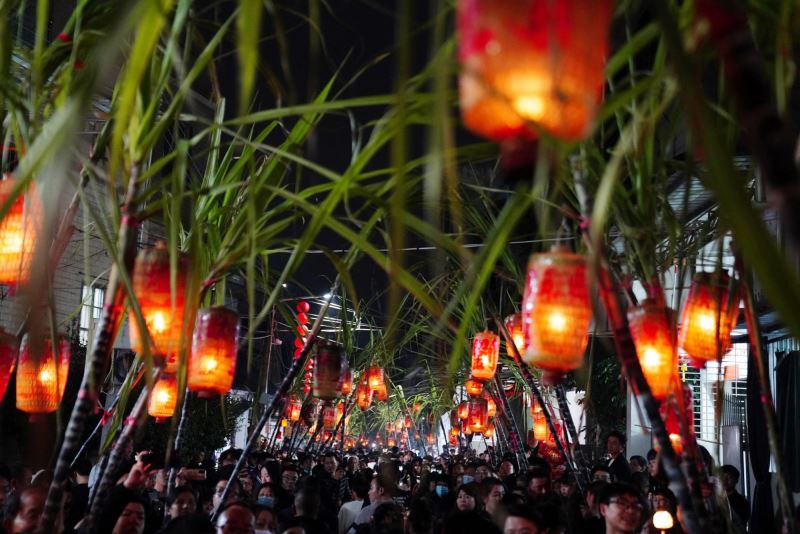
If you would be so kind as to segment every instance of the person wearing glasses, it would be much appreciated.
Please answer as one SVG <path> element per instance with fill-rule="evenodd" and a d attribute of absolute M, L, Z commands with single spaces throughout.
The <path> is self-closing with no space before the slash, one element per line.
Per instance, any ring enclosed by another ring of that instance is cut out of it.
<path fill-rule="evenodd" d="M 645 503 L 639 491 L 633 486 L 627 483 L 615 482 L 607 485 L 599 496 L 599 512 L 605 521 L 605 534 L 631 534 L 637 532 L 642 524 L 645 513 Z"/>

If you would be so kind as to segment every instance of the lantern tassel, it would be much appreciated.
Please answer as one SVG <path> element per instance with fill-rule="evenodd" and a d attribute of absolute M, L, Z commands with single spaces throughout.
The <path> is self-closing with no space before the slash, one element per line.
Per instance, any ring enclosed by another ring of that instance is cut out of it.
<path fill-rule="evenodd" d="M 305 361 L 316 341 L 317 335 L 322 325 L 322 320 L 326 315 L 330 305 L 331 298 L 327 298 L 324 302 L 316 319 L 307 335 L 306 341 L 299 358 L 294 359 L 270 403 L 255 426 L 232 472 L 219 502 L 224 503 L 230 489 L 234 486 L 234 482 L 256 442 L 263 428 L 280 400 L 284 398 L 295 378 L 305 366 Z M 334 296 L 339 283 L 338 275 L 329 293 Z M 220 512 L 220 507 L 216 507 L 212 514 L 212 522 L 215 522 Z"/>

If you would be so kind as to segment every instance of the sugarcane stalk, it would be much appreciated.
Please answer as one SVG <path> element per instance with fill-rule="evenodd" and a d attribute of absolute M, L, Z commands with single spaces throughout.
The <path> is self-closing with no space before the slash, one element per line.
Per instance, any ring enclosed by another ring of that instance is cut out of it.
<path fill-rule="evenodd" d="M 173 455 L 178 455 L 182 442 L 183 435 L 185 431 L 188 409 L 189 388 L 188 390 L 188 386 L 185 390 L 180 414 L 180 418 L 173 445 L 167 452 L 167 465 L 170 466 L 167 488 L 168 493 L 174 489 L 177 476 L 177 469 L 172 464 L 174 463 L 171 460 Z"/>
<path fill-rule="evenodd" d="M 104 505 L 116 481 L 117 470 L 126 459 L 124 455 L 128 445 L 132 443 L 137 429 L 145 414 L 145 409 L 150 391 L 146 383 L 127 419 L 125 426 L 112 449 L 105 469 L 101 474 L 95 493 L 85 520 L 89 533 L 94 532 L 94 520 Z M 157 381 L 161 373 L 161 368 L 154 370 L 153 382 Z"/>
<path fill-rule="evenodd" d="M 88 355 L 84 374 L 77 398 L 73 408 L 55 468 L 42 515 L 38 527 L 38 532 L 43 533 L 53 532 L 56 518 L 60 510 L 65 485 L 70 473 L 70 465 L 80 446 L 83 433 L 89 418 L 94 411 L 100 385 L 102 381 L 102 372 L 112 352 L 114 338 L 120 325 L 124 309 L 125 293 L 120 276 L 120 268 L 115 261 L 111 269 L 106 294 L 106 298 L 93 341 L 92 349 Z M 130 272 L 135 258 L 136 238 L 134 212 L 135 207 L 134 202 L 139 174 L 139 165 L 135 163 L 132 167 L 125 199 L 122 208 L 122 218 L 118 234 L 118 249 L 121 253 L 123 268 Z"/>
<path fill-rule="evenodd" d="M 211 517 L 214 522 L 220 511 L 221 505 L 225 500 L 248 456 L 265 425 L 280 400 L 282 402 L 290 387 L 296 377 L 304 367 L 306 359 L 316 341 L 317 336 L 322 325 L 322 321 L 328 310 L 331 298 L 327 298 L 324 303 L 308 334 L 306 341 L 298 358 L 294 359 L 284 378 L 278 388 L 275 394 L 256 425 L 253 429 L 247 443 L 238 460 L 229 478 L 226 486 L 220 498 L 220 506 L 215 507 Z M 339 281 L 338 276 L 329 293 L 331 295 L 335 294 Z"/>
<path fill-rule="evenodd" d="M 763 409 L 767 431 L 768 442 L 772 458 L 775 463 L 777 488 L 784 531 L 791 533 L 795 533 L 794 522 L 792 515 L 792 498 L 784 477 L 783 458 L 779 438 L 779 426 L 772 397 L 771 388 L 763 346 L 763 342 L 755 308 L 751 282 L 750 283 L 751 273 L 746 273 L 740 270 L 745 303 L 745 317 L 759 382 L 761 404 Z M 741 269 L 741 260 L 737 258 L 737 267 Z"/>
<path fill-rule="evenodd" d="M 658 402 L 653 396 L 649 386 L 644 378 L 627 322 L 627 318 L 623 311 L 623 304 L 619 301 L 620 291 L 618 285 L 611 275 L 600 251 L 600 244 L 596 244 L 598 250 L 594 251 L 598 259 L 593 267 L 594 275 L 613 335 L 617 358 L 626 377 L 634 392 L 642 402 L 651 425 L 651 431 L 659 444 L 665 472 L 670 482 L 669 486 L 675 495 L 682 510 L 682 521 L 688 534 L 700 534 L 704 531 L 698 514 L 706 512 L 701 502 L 695 503 L 677 456 L 670 441 L 664 422 L 661 418 Z M 581 173 L 575 172 L 575 188 L 581 207 L 582 216 L 585 221 L 590 221 L 589 213 L 590 197 Z M 589 247 L 593 246 L 589 231 L 589 224 L 582 225 L 584 240 Z"/>
<path fill-rule="evenodd" d="M 499 374 L 496 373 L 494 379 L 495 384 L 498 394 L 498 398 L 500 398 L 504 414 L 508 421 L 509 425 L 508 424 L 509 439 L 513 452 L 517 455 L 520 466 L 527 468 L 527 462 L 522 445 L 522 440 L 519 432 L 518 427 L 509 403 L 506 397 L 500 381 Z"/>

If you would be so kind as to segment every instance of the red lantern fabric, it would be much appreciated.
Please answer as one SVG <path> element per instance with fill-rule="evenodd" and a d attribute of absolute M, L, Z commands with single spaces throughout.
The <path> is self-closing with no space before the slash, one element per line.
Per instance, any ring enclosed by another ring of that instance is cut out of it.
<path fill-rule="evenodd" d="M 239 335 L 239 317 L 234 311 L 221 306 L 199 309 L 196 320 L 188 371 L 187 383 L 189 390 L 198 392 L 201 397 L 227 393 L 232 388 L 236 364 Z"/>
<path fill-rule="evenodd" d="M 15 368 L 18 355 L 18 346 L 16 337 L 0 328 L 0 402 L 1 404 L 5 394 L 12 374 Z"/>
<path fill-rule="evenodd" d="M 373 390 L 373 396 L 375 400 L 379 401 L 384 402 L 388 400 L 388 389 L 386 383 L 384 382 L 377 388 Z"/>
<path fill-rule="evenodd" d="M 178 390 L 177 378 L 173 374 L 162 374 L 158 381 L 154 384 L 152 393 L 149 399 L 148 408 L 148 413 L 158 421 L 164 420 L 173 416 L 177 402 Z"/>
<path fill-rule="evenodd" d="M 165 371 L 169 373 L 174 372 L 177 364 L 176 357 L 180 347 L 181 332 L 184 316 L 186 277 L 188 269 L 188 260 L 184 254 L 179 254 L 176 267 L 174 300 L 171 289 L 170 254 L 163 242 L 159 242 L 156 247 L 140 251 L 136 257 L 133 276 L 133 289 L 139 303 L 144 320 L 154 345 L 150 347 L 152 353 L 163 355 L 166 359 Z M 140 352 L 144 349 L 137 319 L 132 315 L 128 319 L 131 344 L 134 351 Z"/>
<path fill-rule="evenodd" d="M 489 439 L 493 437 L 495 432 L 495 426 L 492 422 L 483 433 L 483 436 L 487 439 Z"/>
<path fill-rule="evenodd" d="M 548 253 L 533 254 L 529 262 L 522 306 L 527 348 L 525 361 L 546 371 L 546 375 L 559 376 L 581 366 L 588 341 L 588 333 L 592 315 L 588 287 L 586 257 L 561 249 L 555 249 Z"/>
<path fill-rule="evenodd" d="M 363 411 L 369 408 L 372 402 L 373 391 L 369 386 L 368 382 L 365 380 L 361 381 L 356 389 L 356 405 Z"/>
<path fill-rule="evenodd" d="M 28 282 L 34 253 L 43 218 L 43 209 L 39 195 L 35 186 L 32 182 L 26 193 L 18 195 L 0 222 L 0 284 L 11 285 L 24 284 Z M 18 182 L 6 174 L 0 182 L 0 206 L 5 206 Z"/>
<path fill-rule="evenodd" d="M 628 316 L 630 331 L 644 376 L 649 385 L 654 397 L 661 400 L 667 397 L 672 391 L 677 369 L 677 353 L 673 339 L 673 330 L 670 323 L 670 310 L 663 306 L 659 306 L 655 300 L 647 299 L 639 306 L 629 311 Z"/>
<path fill-rule="evenodd" d="M 484 391 L 482 396 L 487 402 L 488 415 L 490 419 L 496 416 L 497 410 L 497 406 L 492 396 L 488 391 Z"/>
<path fill-rule="evenodd" d="M 433 445 L 436 443 L 436 439 L 433 434 L 427 434 L 426 437 L 426 441 L 428 445 Z"/>
<path fill-rule="evenodd" d="M 16 385 L 16 405 L 19 410 L 31 414 L 43 414 L 50 413 L 56 410 L 63 397 L 68 376 L 70 357 L 70 351 L 69 344 L 64 336 L 59 336 L 56 349 L 57 358 L 53 356 L 52 338 L 37 336 L 33 338 L 27 333 L 23 338 L 20 346 Z"/>
<path fill-rule="evenodd" d="M 286 407 L 286 416 L 290 421 L 295 422 L 299 421 L 301 416 L 302 405 L 302 401 L 298 397 L 293 395 L 289 397 Z"/>
<path fill-rule="evenodd" d="M 342 385 L 342 373 L 345 362 L 344 354 L 339 346 L 331 343 L 318 343 L 313 373 L 313 395 L 322 400 L 334 400 L 339 396 Z"/>
<path fill-rule="evenodd" d="M 350 394 L 353 388 L 353 376 L 352 371 L 348 368 L 343 371 L 342 374 L 341 390 L 342 395 L 346 396 Z"/>
<path fill-rule="evenodd" d="M 334 405 L 329 403 L 323 405 L 322 411 L 323 427 L 329 429 L 333 429 L 336 425 L 336 409 Z"/>
<path fill-rule="evenodd" d="M 367 379 L 370 387 L 375 391 L 382 387 L 385 383 L 385 377 L 384 370 L 381 366 L 373 365 L 368 368 L 367 373 Z"/>
<path fill-rule="evenodd" d="M 521 313 L 517 313 L 507 317 L 504 322 L 504 325 L 510 336 L 517 350 L 517 353 L 522 357 L 525 353 L 525 348 L 526 350 L 523 318 Z M 510 356 L 512 353 L 507 346 L 506 351 Z"/>
<path fill-rule="evenodd" d="M 468 420 L 469 410 L 469 406 L 467 402 L 463 401 L 458 405 L 457 410 L 457 416 L 459 420 L 464 421 Z"/>
<path fill-rule="evenodd" d="M 699 368 L 704 367 L 706 362 L 716 360 L 731 349 L 730 335 L 738 317 L 738 300 L 729 303 L 729 276 L 723 273 L 718 277 L 713 273 L 698 273 L 694 278 L 681 316 L 679 338 L 679 346 L 686 351 Z"/>
<path fill-rule="evenodd" d="M 468 415 L 466 425 L 472 432 L 481 433 L 485 431 L 488 427 L 489 422 L 488 411 L 488 404 L 485 399 L 480 397 L 478 398 L 473 398 L 468 401 Z"/>
<path fill-rule="evenodd" d="M 499 354 L 499 337 L 490 331 L 486 330 L 475 335 L 473 340 L 471 369 L 472 373 L 472 378 L 476 380 L 487 381 L 493 378 L 496 370 Z"/>
<path fill-rule="evenodd" d="M 537 412 L 533 418 L 533 423 L 532 427 L 534 439 L 538 441 L 549 441 L 550 437 L 550 431 L 545 417 L 542 412 Z"/>
<path fill-rule="evenodd" d="M 469 396 L 480 396 L 483 391 L 483 383 L 477 380 L 471 378 L 465 381 L 465 390 Z"/>
<path fill-rule="evenodd" d="M 295 308 L 298 313 L 306 313 L 310 310 L 310 306 L 307 301 L 299 301 Z"/>
<path fill-rule="evenodd" d="M 534 123 L 555 137 L 570 140 L 583 139 L 588 135 L 601 100 L 610 23 L 613 10 L 611 0 L 562 0 L 554 3 L 526 0 L 459 0 L 457 13 L 458 53 L 462 68 L 459 78 L 459 87 L 462 116 L 466 127 L 479 135 L 498 141 L 515 137 L 534 137 L 536 131 L 528 123 Z"/>

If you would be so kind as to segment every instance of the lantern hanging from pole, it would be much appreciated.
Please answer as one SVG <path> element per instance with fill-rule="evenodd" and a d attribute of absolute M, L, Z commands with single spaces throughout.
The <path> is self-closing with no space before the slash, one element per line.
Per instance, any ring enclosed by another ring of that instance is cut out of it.
<path fill-rule="evenodd" d="M 323 427 L 327 429 L 333 429 L 336 425 L 336 409 L 334 405 L 328 402 L 323 405 L 322 411 Z"/>
<path fill-rule="evenodd" d="M 156 422 L 161 422 L 173 416 L 177 402 L 178 390 L 177 380 L 175 375 L 167 374 L 162 374 L 153 386 L 153 390 L 148 403 L 148 414 L 156 419 Z"/>
<path fill-rule="evenodd" d="M 450 430 L 450 434 L 449 432 L 450 437 L 457 437 L 459 436 L 461 432 L 460 428 L 456 427 L 452 427 Z"/>
<path fill-rule="evenodd" d="M 302 402 L 297 396 L 293 395 L 288 398 L 286 406 L 286 416 L 290 421 L 295 422 L 300 421 L 302 406 Z"/>
<path fill-rule="evenodd" d="M 43 218 L 43 208 L 35 185 L 31 182 L 26 193 L 17 196 L 0 222 L 0 284 L 11 285 L 20 285 L 28 282 L 35 249 Z M 8 201 L 17 182 L 6 173 L 0 181 L 0 206 L 4 206 Z"/>
<path fill-rule="evenodd" d="M 391 448 L 396 446 L 397 444 L 396 439 L 392 437 L 389 437 L 387 441 L 387 447 Z"/>
<path fill-rule="evenodd" d="M 433 445 L 436 443 L 436 439 L 433 434 L 427 434 L 426 437 L 426 441 L 428 445 Z"/>
<path fill-rule="evenodd" d="M 569 140 L 584 139 L 589 133 L 602 96 L 610 21 L 613 13 L 611 0 L 564 0 L 556 2 L 542 2 L 526 0 L 493 1 L 487 0 L 459 0 L 457 9 L 458 55 L 462 67 L 459 82 L 461 112 L 466 127 L 479 135 L 495 140 L 501 140 L 513 137 L 533 137 L 533 130 L 527 123 L 534 123 L 554 136 Z"/>
<path fill-rule="evenodd" d="M 499 350 L 499 337 L 490 331 L 486 330 L 475 335 L 473 340 L 471 369 L 472 373 L 472 379 L 476 380 L 485 381 L 491 380 L 494 376 L 498 362 Z"/>
<path fill-rule="evenodd" d="M 321 343 L 317 343 L 315 363 L 313 369 L 313 395 L 322 400 L 334 400 L 339 396 L 342 384 L 342 372 L 345 361 L 344 354 L 339 346 L 331 343 Z"/>
<path fill-rule="evenodd" d="M 542 412 L 537 412 L 533 418 L 533 423 L 532 428 L 533 432 L 533 436 L 535 440 L 545 442 L 549 440 L 550 436 L 550 431 L 547 422 L 546 418 Z"/>
<path fill-rule="evenodd" d="M 641 305 L 628 311 L 628 318 L 630 331 L 644 376 L 655 398 L 661 400 L 665 398 L 672 392 L 673 380 L 677 371 L 677 353 L 673 340 L 673 330 L 670 323 L 670 310 L 651 299 L 646 299 Z"/>
<path fill-rule="evenodd" d="M 367 373 L 367 379 L 369 383 L 370 388 L 376 391 L 385 385 L 385 375 L 384 370 L 381 366 L 373 365 L 368 368 Z"/>
<path fill-rule="evenodd" d="M 473 378 L 470 378 L 465 381 L 465 389 L 468 395 L 473 397 L 482 395 L 483 390 L 483 383 L 480 381 Z"/>
<path fill-rule="evenodd" d="M 12 374 L 15 368 L 18 355 L 18 345 L 16 337 L 0 328 L 0 404 L 1 404 L 6 392 Z"/>
<path fill-rule="evenodd" d="M 703 368 L 706 362 L 716 360 L 731 349 L 730 333 L 738 317 L 738 297 L 734 303 L 729 300 L 729 276 L 724 273 L 697 273 L 694 278 L 681 316 L 679 336 L 679 347 L 686 351 L 698 367 Z"/>
<path fill-rule="evenodd" d="M 33 337 L 27 334 L 23 337 L 20 347 L 16 383 L 16 403 L 17 409 L 33 415 L 50 413 L 57 409 L 65 391 L 69 368 L 70 358 L 70 349 L 69 344 L 64 336 L 59 335 L 54 357 L 51 337 L 37 336 Z"/>
<path fill-rule="evenodd" d="M 398 433 L 402 432 L 404 427 L 404 421 L 401 417 L 395 421 L 394 426 L 394 431 Z"/>
<path fill-rule="evenodd" d="M 491 423 L 483 433 L 484 438 L 489 439 L 493 437 L 495 432 L 495 427 L 494 423 Z"/>
<path fill-rule="evenodd" d="M 392 422 L 387 422 L 385 428 L 386 432 L 389 433 L 394 431 L 394 423 Z"/>
<path fill-rule="evenodd" d="M 558 381 L 564 373 L 581 366 L 588 341 L 588 332 L 592 316 L 588 290 L 586 257 L 555 246 L 551 252 L 533 254 L 529 262 L 522 306 L 527 348 L 524 361 L 545 370 L 543 378 L 545 383 Z"/>
<path fill-rule="evenodd" d="M 472 432 L 481 433 L 485 431 L 489 424 L 488 409 L 488 404 L 486 400 L 481 397 L 473 398 L 468 401 L 468 415 L 466 427 L 470 429 Z"/>
<path fill-rule="evenodd" d="M 491 419 L 496 416 L 497 410 L 497 406 L 492 396 L 488 391 L 484 391 L 482 396 L 487 402 L 488 417 Z"/>
<path fill-rule="evenodd" d="M 468 417 L 469 413 L 469 406 L 466 401 L 462 401 L 457 408 L 457 415 L 458 419 L 462 421 L 466 421 Z"/>
<path fill-rule="evenodd" d="M 412 429 L 414 425 L 412 417 L 410 415 L 406 415 L 404 419 L 404 427 L 407 429 Z"/>
<path fill-rule="evenodd" d="M 343 416 L 344 418 L 344 411 L 345 405 L 343 401 L 339 401 L 336 405 L 336 419 L 335 424 L 338 426 Z M 346 426 L 349 419 L 349 414 L 345 421 Z"/>
<path fill-rule="evenodd" d="M 456 435 L 451 434 L 450 436 L 449 434 L 449 444 L 454 447 L 458 445 L 458 433 L 454 434 Z"/>
<path fill-rule="evenodd" d="M 522 313 L 517 313 L 508 316 L 504 321 L 504 325 L 510 336 L 517 350 L 517 353 L 522 357 L 525 353 L 525 339 Z M 510 355 L 512 355 L 512 351 L 506 346 L 506 352 Z"/>
<path fill-rule="evenodd" d="M 386 383 L 384 382 L 377 388 L 373 390 L 373 394 L 374 398 L 378 401 L 384 402 L 388 400 L 388 389 Z"/>
<path fill-rule="evenodd" d="M 356 405 L 363 411 L 369 408 L 372 402 L 373 392 L 366 380 L 362 380 L 358 385 L 356 389 Z"/>
<path fill-rule="evenodd" d="M 239 322 L 238 314 L 222 305 L 198 310 L 192 344 L 187 381 L 189 390 L 197 392 L 199 397 L 208 397 L 227 393 L 231 389 L 233 382 L 238 348 Z"/>
<path fill-rule="evenodd" d="M 343 371 L 342 376 L 341 391 L 342 395 L 346 396 L 350 394 L 353 388 L 353 376 L 352 371 L 348 368 Z"/>
<path fill-rule="evenodd" d="M 144 320 L 153 342 L 151 353 L 163 355 L 166 360 L 165 372 L 174 372 L 177 364 L 176 357 L 179 349 L 184 315 L 185 289 L 188 266 L 187 257 L 183 254 L 178 255 L 175 277 L 175 295 L 171 290 L 170 253 L 164 242 L 160 240 L 154 248 L 143 250 L 138 253 L 135 261 L 133 277 L 133 289 L 139 303 Z M 128 320 L 131 345 L 134 351 L 139 352 L 143 350 L 142 335 L 136 318 L 132 313 Z"/>
<path fill-rule="evenodd" d="M 470 436 L 474 434 L 474 432 L 472 428 L 468 425 L 465 425 L 463 432 L 465 436 Z"/>

